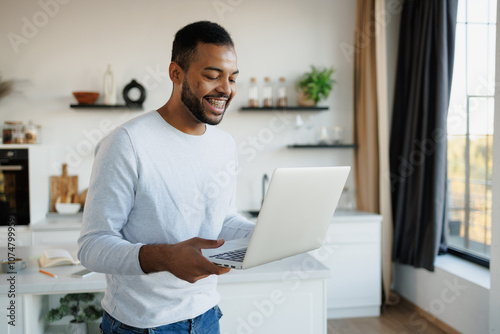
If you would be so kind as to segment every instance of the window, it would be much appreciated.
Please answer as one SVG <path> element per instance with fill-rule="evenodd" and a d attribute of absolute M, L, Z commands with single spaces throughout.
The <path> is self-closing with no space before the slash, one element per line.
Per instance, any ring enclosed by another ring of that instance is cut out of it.
<path fill-rule="evenodd" d="M 448 118 L 448 176 L 449 208 L 449 228 L 448 247 L 452 253 L 463 255 L 484 265 L 489 263 L 491 239 L 491 209 L 492 201 L 491 190 L 494 101 L 496 14 L 497 0 L 459 0 L 457 23 L 453 79 Z"/>

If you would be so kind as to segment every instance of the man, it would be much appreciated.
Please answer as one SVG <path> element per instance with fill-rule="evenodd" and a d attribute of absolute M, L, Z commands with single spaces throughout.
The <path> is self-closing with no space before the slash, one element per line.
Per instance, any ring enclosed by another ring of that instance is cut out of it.
<path fill-rule="evenodd" d="M 217 276 L 230 270 L 215 265 L 202 256 L 201 249 L 221 247 L 223 240 L 250 236 L 254 225 L 237 213 L 235 207 L 235 194 L 237 167 L 237 154 L 236 145 L 232 137 L 214 126 L 222 120 L 225 111 L 236 92 L 235 82 L 238 75 L 237 59 L 233 43 L 228 33 L 217 24 L 204 21 L 190 24 L 177 32 L 173 45 L 169 74 L 173 84 L 172 96 L 163 107 L 140 116 L 118 127 L 98 144 L 83 217 L 78 256 L 84 266 L 94 271 L 106 273 L 107 288 L 102 303 L 105 312 L 101 326 L 104 333 L 124 332 L 125 327 L 131 333 L 145 332 L 186 333 L 219 333 L 220 311 L 217 306 L 220 297 L 216 290 Z"/>

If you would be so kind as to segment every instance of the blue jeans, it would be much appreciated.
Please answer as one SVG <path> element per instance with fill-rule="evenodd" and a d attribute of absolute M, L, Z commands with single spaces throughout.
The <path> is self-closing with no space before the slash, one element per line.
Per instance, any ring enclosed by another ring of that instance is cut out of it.
<path fill-rule="evenodd" d="M 222 313 L 217 305 L 203 314 L 195 318 L 182 321 L 158 327 L 143 329 L 130 326 L 123 323 L 117 320 L 104 311 L 101 326 L 100 324 L 101 333 L 108 334 L 172 334 L 220 334 L 219 321 L 222 315 Z"/>

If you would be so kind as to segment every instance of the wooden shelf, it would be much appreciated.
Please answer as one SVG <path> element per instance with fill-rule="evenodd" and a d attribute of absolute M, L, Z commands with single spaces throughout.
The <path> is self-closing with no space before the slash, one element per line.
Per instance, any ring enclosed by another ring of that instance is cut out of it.
<path fill-rule="evenodd" d="M 357 144 L 292 144 L 294 145 L 289 145 L 286 147 L 291 148 L 338 148 L 342 149 L 351 148 L 357 148 Z"/>
<path fill-rule="evenodd" d="M 293 106 L 290 106 L 286 107 L 243 107 L 239 110 L 244 111 L 258 111 L 256 112 L 265 111 L 324 111 L 329 109 L 329 107 L 309 107 Z"/>
<path fill-rule="evenodd" d="M 115 105 L 94 104 L 71 104 L 70 107 L 76 109 L 123 109 L 138 110 L 142 110 L 142 106 L 135 106 L 123 104 Z"/>

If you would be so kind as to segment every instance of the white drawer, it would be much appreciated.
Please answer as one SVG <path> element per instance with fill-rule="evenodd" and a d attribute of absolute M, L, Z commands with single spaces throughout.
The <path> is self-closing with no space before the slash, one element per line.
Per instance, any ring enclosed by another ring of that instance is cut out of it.
<path fill-rule="evenodd" d="M 381 239 L 381 226 L 380 222 L 346 222 L 344 223 L 334 223 L 330 224 L 327 235 L 325 240 L 325 244 L 352 243 L 370 243 L 374 242 L 379 243 Z"/>

